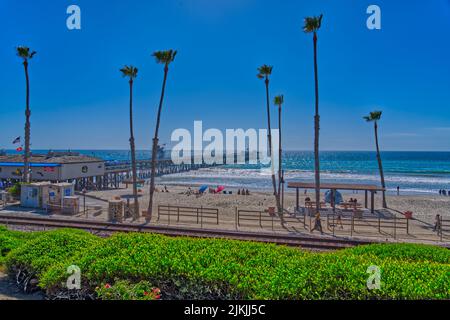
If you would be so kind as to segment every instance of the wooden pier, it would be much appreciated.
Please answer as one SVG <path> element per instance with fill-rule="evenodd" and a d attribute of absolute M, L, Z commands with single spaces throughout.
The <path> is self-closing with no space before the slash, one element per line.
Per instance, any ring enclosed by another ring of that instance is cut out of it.
<path fill-rule="evenodd" d="M 105 174 L 103 175 L 84 178 L 79 178 L 75 179 L 75 189 L 79 191 L 84 190 L 94 190 L 117 189 L 123 181 L 131 179 L 131 161 L 115 161 L 113 162 L 105 162 Z M 156 176 L 185 172 L 202 168 L 211 167 L 216 165 L 200 164 L 175 164 L 169 159 L 157 160 L 156 172 Z M 137 168 L 137 179 L 142 180 L 149 179 L 151 175 L 151 160 L 139 160 L 136 162 Z"/>

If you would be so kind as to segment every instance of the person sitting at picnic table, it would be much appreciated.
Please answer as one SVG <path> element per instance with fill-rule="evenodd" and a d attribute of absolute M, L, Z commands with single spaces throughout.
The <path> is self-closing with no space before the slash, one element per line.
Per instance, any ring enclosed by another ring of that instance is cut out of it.
<path fill-rule="evenodd" d="M 321 223 L 320 214 L 321 213 L 317 212 L 315 218 L 314 226 L 312 230 L 310 231 L 313 232 L 314 230 L 318 230 L 322 233 L 320 234 L 323 234 L 322 226 Z"/>

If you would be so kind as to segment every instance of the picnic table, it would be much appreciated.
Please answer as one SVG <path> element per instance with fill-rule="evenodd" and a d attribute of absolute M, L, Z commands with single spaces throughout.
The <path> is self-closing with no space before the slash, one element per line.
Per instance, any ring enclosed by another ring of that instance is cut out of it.
<path fill-rule="evenodd" d="M 312 209 L 316 206 L 316 202 L 314 201 L 306 201 L 305 204 L 306 207 L 310 209 Z M 326 207 L 326 202 L 320 202 L 320 209 L 322 209 Z"/>
<path fill-rule="evenodd" d="M 355 202 L 343 202 L 339 204 L 344 210 L 348 210 L 350 208 L 355 210 L 361 208 L 362 208 L 362 204 Z"/>

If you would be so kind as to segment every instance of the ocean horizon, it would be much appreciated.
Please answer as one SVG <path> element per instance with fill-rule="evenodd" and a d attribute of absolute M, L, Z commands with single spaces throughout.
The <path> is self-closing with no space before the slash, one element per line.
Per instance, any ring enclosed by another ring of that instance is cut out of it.
<path fill-rule="evenodd" d="M 431 152 L 425 151 L 385 151 L 381 153 L 387 189 L 388 193 L 396 193 L 398 186 L 403 194 L 437 194 L 441 189 L 450 190 L 450 152 L 438 151 Z M 199 185 L 203 184 L 212 185 L 224 185 L 228 187 L 269 190 L 271 186 L 271 182 L 266 170 L 267 166 L 243 164 L 227 164 L 219 166 L 164 176 L 158 179 L 160 183 L 168 184 Z M 380 184 L 378 165 L 375 151 L 320 151 L 321 167 L 321 181 L 339 183 Z M 314 182 L 314 155 L 312 151 L 284 151 L 282 156 L 286 182 L 295 181 Z M 130 160 L 130 150 L 70 150 L 85 155 L 98 157 L 108 161 L 125 161 Z M 152 156 L 150 150 L 137 150 L 137 159 L 148 159 Z M 34 153 L 45 153 L 49 150 L 33 150 Z M 9 154 L 16 154 L 16 150 L 5 150 Z M 170 157 L 170 150 L 166 150 L 166 157 Z M 56 151 L 68 151 L 66 150 L 52 150 Z"/>

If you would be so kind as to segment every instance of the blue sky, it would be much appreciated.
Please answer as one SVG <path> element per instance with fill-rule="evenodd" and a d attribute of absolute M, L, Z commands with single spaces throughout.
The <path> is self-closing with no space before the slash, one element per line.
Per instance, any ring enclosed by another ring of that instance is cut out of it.
<path fill-rule="evenodd" d="M 132 64 L 140 69 L 135 84 L 136 143 L 139 149 L 150 149 L 163 72 L 162 66 L 155 63 L 150 54 L 156 50 L 174 48 L 180 52 L 170 69 L 160 135 L 163 142 L 169 142 L 171 132 L 177 128 L 193 129 L 193 120 L 203 120 L 203 128 L 264 128 L 266 124 L 264 83 L 256 78 L 256 68 L 265 63 L 274 66 L 271 87 L 271 94 L 283 93 L 285 97 L 283 118 L 285 149 L 311 150 L 313 145 L 314 90 L 312 36 L 303 33 L 301 27 L 305 16 L 323 13 L 324 18 L 318 44 L 321 124 L 321 149 L 326 150 L 370 150 L 374 148 L 372 126 L 363 122 L 362 116 L 375 109 L 383 109 L 383 118 L 380 127 L 381 147 L 385 150 L 450 150 L 450 0 L 412 1 L 319 0 L 315 1 L 285 0 L 170 0 L 163 1 L 66 0 L 1 0 L 0 5 L 0 121 L 0 148 L 12 149 L 11 141 L 18 135 L 23 135 L 25 94 L 23 67 L 13 49 L 18 45 L 27 45 L 38 52 L 30 64 L 33 148 L 74 149 L 128 149 L 128 84 L 118 71 L 124 64 Z M 382 13 L 382 30 L 366 29 L 366 8 L 373 3 L 379 5 Z M 70 31 L 66 28 L 66 8 L 73 3 L 81 7 L 82 29 Z"/>

